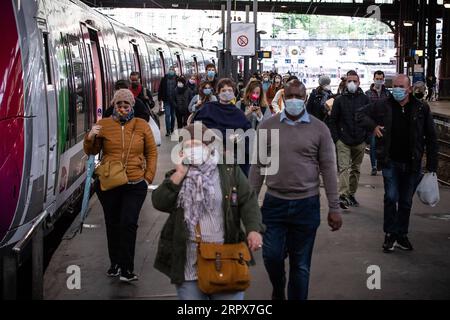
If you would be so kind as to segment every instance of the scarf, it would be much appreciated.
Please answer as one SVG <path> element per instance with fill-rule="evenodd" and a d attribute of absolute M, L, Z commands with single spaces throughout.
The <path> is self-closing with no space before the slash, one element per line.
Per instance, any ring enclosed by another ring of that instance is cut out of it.
<path fill-rule="evenodd" d="M 123 125 L 134 118 L 134 108 L 131 108 L 130 112 L 125 116 L 122 116 L 120 115 L 115 107 L 113 107 L 113 113 L 112 115 L 113 119 L 119 122 Z"/>
<path fill-rule="evenodd" d="M 214 210 L 214 183 L 213 179 L 217 166 L 217 158 L 210 156 L 206 162 L 198 166 L 190 166 L 184 179 L 179 193 L 177 202 L 178 206 L 184 209 L 184 218 L 190 231 L 194 232 L 196 226 L 202 217 L 210 213 Z"/>
<path fill-rule="evenodd" d="M 142 90 L 142 86 L 140 83 L 137 88 L 134 89 L 131 85 L 129 89 L 132 93 L 133 93 L 133 95 L 135 98 L 138 97 Z"/>

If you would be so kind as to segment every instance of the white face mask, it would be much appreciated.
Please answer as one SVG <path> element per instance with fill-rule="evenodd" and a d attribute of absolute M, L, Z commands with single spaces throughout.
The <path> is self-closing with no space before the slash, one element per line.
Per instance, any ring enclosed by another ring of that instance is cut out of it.
<path fill-rule="evenodd" d="M 208 158 L 210 153 L 208 148 L 206 147 L 200 146 L 196 146 L 194 147 L 188 147 L 184 148 L 184 153 L 185 159 L 184 157 L 183 163 L 187 165 L 200 165 L 204 163 Z"/>
<path fill-rule="evenodd" d="M 181 82 L 178 82 L 177 84 L 178 88 L 183 88 L 184 86 L 185 85 Z"/>
<path fill-rule="evenodd" d="M 235 96 L 233 92 L 227 91 L 225 92 L 223 92 L 219 94 L 219 99 L 224 102 L 229 102 L 235 98 Z"/>
<path fill-rule="evenodd" d="M 350 83 L 347 83 L 347 88 L 350 93 L 354 93 L 356 92 L 358 87 L 356 83 L 352 82 L 348 82 Z"/>

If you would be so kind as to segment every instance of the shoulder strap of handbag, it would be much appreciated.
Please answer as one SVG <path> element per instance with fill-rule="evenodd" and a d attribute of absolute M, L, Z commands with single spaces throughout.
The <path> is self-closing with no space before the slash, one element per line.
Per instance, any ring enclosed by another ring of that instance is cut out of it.
<path fill-rule="evenodd" d="M 126 169 L 127 165 L 129 156 L 132 144 L 132 143 L 135 133 L 136 122 L 135 121 L 133 128 L 132 136 L 130 142 L 128 149 L 127 154 L 126 160 L 124 166 Z"/>
<path fill-rule="evenodd" d="M 231 180 L 230 178 L 231 184 L 231 192 L 235 191 L 237 192 L 236 176 L 235 178 L 236 172 L 236 167 L 234 166 L 232 166 L 231 171 Z M 198 222 L 195 229 L 195 242 L 200 243 L 202 239 L 201 236 L 200 222 Z M 235 217 L 239 217 L 239 215 L 238 206 L 235 206 L 231 205 L 231 209 Z M 235 189 L 236 189 L 236 190 L 232 190 Z"/>
<path fill-rule="evenodd" d="M 198 245 L 200 243 L 202 239 L 201 237 L 200 222 L 198 222 L 195 229 L 195 241 Z"/>
<path fill-rule="evenodd" d="M 231 173 L 231 193 L 236 192 L 236 194 L 238 193 L 238 189 L 236 179 L 236 170 L 239 170 L 239 168 L 236 168 L 236 165 L 233 165 L 230 171 Z M 237 205 L 235 206 L 231 205 L 231 209 L 233 214 L 233 216 L 237 218 L 237 222 L 240 223 L 239 206 Z M 239 201 L 239 198 L 237 198 L 237 201 Z"/>

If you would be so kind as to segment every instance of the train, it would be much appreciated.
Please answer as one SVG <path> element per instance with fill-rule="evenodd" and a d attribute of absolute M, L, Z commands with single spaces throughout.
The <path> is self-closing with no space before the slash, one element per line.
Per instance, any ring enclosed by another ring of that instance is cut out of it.
<path fill-rule="evenodd" d="M 141 75 L 142 84 L 156 95 L 161 80 L 171 66 L 175 67 L 177 74 L 189 77 L 194 73 L 204 77 L 206 64 L 216 64 L 216 51 L 164 40 L 155 36 L 148 35 L 120 23 L 77 0 L 36 0 L 30 1 L 6 0 L 1 2 L 0 19 L 3 43 L 0 55 L 0 257 L 26 235 L 35 220 L 44 212 L 48 214 L 45 223 L 47 233 L 51 233 L 52 225 L 63 215 L 81 201 L 86 175 L 86 156 L 83 150 L 83 138 L 95 122 L 101 118 L 103 109 L 111 103 L 115 81 L 128 78 L 131 71 L 138 71 Z"/>

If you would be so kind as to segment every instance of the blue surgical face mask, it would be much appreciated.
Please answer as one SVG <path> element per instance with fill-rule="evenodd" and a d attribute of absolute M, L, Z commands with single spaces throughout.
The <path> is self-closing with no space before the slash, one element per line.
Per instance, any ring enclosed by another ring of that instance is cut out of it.
<path fill-rule="evenodd" d="M 212 94 L 212 89 L 210 88 L 207 88 L 203 89 L 203 92 L 205 96 L 208 96 Z"/>
<path fill-rule="evenodd" d="M 211 71 L 207 71 L 207 77 L 209 78 L 213 78 L 215 75 L 215 71 L 209 70 Z"/>
<path fill-rule="evenodd" d="M 286 111 L 289 115 L 296 116 L 300 115 L 303 110 L 304 110 L 305 106 L 305 101 L 300 99 L 292 98 L 294 99 L 286 99 L 285 102 L 285 107 Z"/>
<path fill-rule="evenodd" d="M 385 84 L 385 80 L 374 80 L 374 83 L 376 87 L 380 87 Z"/>
<path fill-rule="evenodd" d="M 270 82 L 264 82 L 263 81 L 262 86 L 264 92 L 268 90 L 270 86 Z"/>
<path fill-rule="evenodd" d="M 395 87 L 394 87 L 392 91 L 392 94 L 394 98 L 397 102 L 403 101 L 406 97 L 407 95 L 406 90 L 405 88 Z"/>
<path fill-rule="evenodd" d="M 175 76 L 175 71 L 171 70 L 169 70 L 168 74 L 170 77 Z"/>

